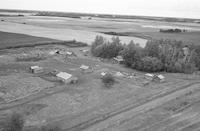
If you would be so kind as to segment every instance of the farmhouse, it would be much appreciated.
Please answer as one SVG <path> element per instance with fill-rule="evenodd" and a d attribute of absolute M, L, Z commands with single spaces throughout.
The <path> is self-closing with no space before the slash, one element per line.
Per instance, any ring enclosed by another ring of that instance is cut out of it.
<path fill-rule="evenodd" d="M 43 72 L 43 68 L 38 66 L 31 66 L 30 69 L 32 73 L 42 73 Z"/>
<path fill-rule="evenodd" d="M 123 64 L 124 60 L 122 56 L 118 56 L 113 58 L 117 63 L 122 64 Z"/>

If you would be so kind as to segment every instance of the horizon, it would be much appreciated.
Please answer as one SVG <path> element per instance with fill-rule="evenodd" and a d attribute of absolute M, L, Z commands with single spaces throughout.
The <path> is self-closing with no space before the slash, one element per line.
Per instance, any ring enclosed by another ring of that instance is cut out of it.
<path fill-rule="evenodd" d="M 71 1 L 59 0 L 55 1 L 39 0 L 32 1 L 28 0 L 2 0 L 0 7 L 1 9 L 20 10 L 31 10 L 59 12 L 67 12 L 80 13 L 101 14 L 123 15 L 138 16 L 163 17 L 181 18 L 185 18 L 200 19 L 200 1 L 196 0 L 179 0 L 175 1 L 171 0 L 152 0 L 148 1 L 142 0 L 131 0 L 121 1 L 123 0 L 116 1 L 112 0 L 108 1 L 104 0 L 87 0 L 81 1 L 75 0 Z"/>
<path fill-rule="evenodd" d="M 80 14 L 91 14 L 95 15 L 93 14 L 100 15 L 112 15 L 125 16 L 129 16 L 144 17 L 150 17 L 155 18 L 153 17 L 158 18 L 170 18 L 185 19 L 193 19 L 200 20 L 200 18 L 191 18 L 183 17 L 163 16 L 146 15 L 140 15 L 134 14 L 136 15 L 131 14 L 133 15 L 129 14 L 131 15 L 127 14 L 117 14 L 105 13 L 101 13 L 85 12 L 80 12 L 64 11 L 60 11 L 44 10 L 36 10 L 20 9 L 14 9 L 0 8 L 0 10 L 5 10 L 5 12 L 8 11 L 26 11 L 41 12 L 51 12 L 66 13 L 72 13 L 77 14 L 75 13 Z"/>

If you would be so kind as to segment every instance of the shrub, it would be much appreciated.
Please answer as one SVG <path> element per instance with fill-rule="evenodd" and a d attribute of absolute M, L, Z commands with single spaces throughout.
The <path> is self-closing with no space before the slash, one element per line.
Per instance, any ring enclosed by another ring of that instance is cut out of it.
<path fill-rule="evenodd" d="M 104 44 L 105 43 L 105 39 L 101 36 L 96 36 L 95 40 L 94 41 L 91 46 L 91 52 L 94 56 L 98 56 L 95 54 L 97 53 L 95 49 L 97 48 L 95 47 L 97 47 Z"/>
<path fill-rule="evenodd" d="M 154 57 L 150 57 L 146 56 L 147 57 L 142 58 L 139 66 L 138 67 L 140 70 L 150 72 L 156 72 L 164 70 L 163 69 L 163 64 L 158 58 Z"/>
<path fill-rule="evenodd" d="M 15 113 L 13 113 L 8 119 L 5 124 L 4 131 L 22 131 L 23 129 L 24 124 L 24 120 L 21 114 Z"/>
<path fill-rule="evenodd" d="M 115 80 L 112 74 L 106 74 L 106 75 L 102 77 L 102 81 L 106 87 L 111 87 L 115 82 Z"/>

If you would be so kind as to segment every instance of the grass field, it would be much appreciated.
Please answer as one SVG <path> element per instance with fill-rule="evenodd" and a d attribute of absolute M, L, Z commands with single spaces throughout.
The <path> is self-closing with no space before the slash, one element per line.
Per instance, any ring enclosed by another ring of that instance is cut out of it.
<path fill-rule="evenodd" d="M 109 61 L 102 61 L 95 57 L 91 56 L 90 52 L 86 57 L 82 51 L 83 49 L 90 50 L 89 46 L 81 47 L 86 41 L 89 45 L 93 41 L 96 35 L 101 35 L 109 39 L 113 36 L 97 32 L 121 32 L 120 37 L 123 42 L 128 42 L 132 39 L 144 46 L 147 40 L 153 38 L 166 38 L 187 41 L 195 44 L 199 44 L 199 37 L 200 33 L 194 30 L 200 30 L 200 26 L 194 23 L 169 23 L 165 21 L 161 21 L 130 19 L 114 19 L 106 18 L 80 19 L 56 17 L 32 16 L 26 16 L 24 17 L 2 17 L 5 21 L 0 21 L 0 50 L 0 131 L 6 116 L 13 112 L 18 112 L 24 114 L 25 126 L 28 127 L 55 124 L 68 131 L 177 131 L 187 131 L 200 130 L 200 111 L 199 113 L 200 105 L 199 101 L 200 97 L 200 76 L 196 74 L 190 74 L 168 73 L 162 72 L 158 73 L 165 76 L 165 82 L 155 82 L 151 81 L 145 77 L 146 72 L 140 72 Z M 181 27 L 191 29 L 189 32 L 176 34 L 159 33 L 156 24 L 163 27 Z M 66 84 L 56 77 L 55 72 L 67 72 L 78 78 L 78 84 Z M 108 88 L 102 83 L 101 76 L 102 71 L 112 73 L 115 79 L 115 83 L 112 87 Z M 30 66 L 37 65 L 44 68 L 42 73 L 35 74 L 30 71 Z M 87 73 L 79 68 L 83 64 L 91 67 L 92 71 Z M 64 41 L 75 39 L 82 42 L 66 43 Z M 65 53 L 69 51 L 76 55 L 70 56 Z M 123 73 L 123 76 L 115 75 L 120 72 Z M 81 46 L 75 48 L 74 44 Z M 52 53 L 56 51 L 64 53 Z"/>
<path fill-rule="evenodd" d="M 68 46 L 71 47 L 82 47 L 87 46 L 87 44 L 82 42 L 72 41 L 62 41 L 48 38 L 38 37 L 27 35 L 14 33 L 2 32 L 0 30 L 0 49 L 16 48 L 23 47 L 33 47 L 39 45 L 51 45 L 55 44 Z"/>
<path fill-rule="evenodd" d="M 47 38 L 45 38 L 32 36 L 28 35 L 13 33 L 4 32 L 0 31 L 0 49 L 5 48 L 18 46 L 29 45 L 37 44 L 42 43 L 58 42 L 59 42 L 61 41 Z"/>

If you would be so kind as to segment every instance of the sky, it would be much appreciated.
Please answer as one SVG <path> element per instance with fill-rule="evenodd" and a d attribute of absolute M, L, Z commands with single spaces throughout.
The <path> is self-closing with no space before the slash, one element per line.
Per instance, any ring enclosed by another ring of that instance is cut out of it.
<path fill-rule="evenodd" d="M 0 8 L 3 9 L 15 9 L 36 10 L 56 11 L 73 12 L 94 13 L 112 14 L 133 15 L 154 16 L 178 17 L 189 18 L 200 18 L 200 0 L 0 0 Z"/>

